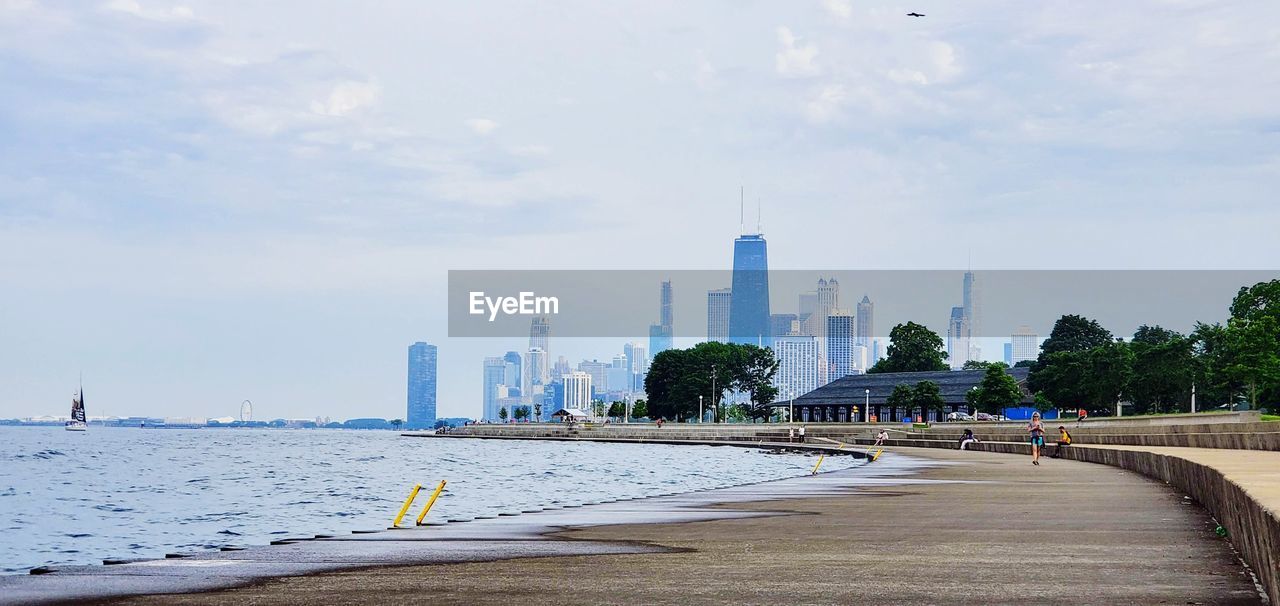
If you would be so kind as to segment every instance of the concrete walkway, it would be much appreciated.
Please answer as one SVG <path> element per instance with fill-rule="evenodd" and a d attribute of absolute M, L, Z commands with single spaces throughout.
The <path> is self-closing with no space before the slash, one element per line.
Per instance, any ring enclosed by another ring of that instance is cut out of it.
<path fill-rule="evenodd" d="M 365 603 L 502 604 L 848 604 L 1258 604 L 1262 601 L 1254 584 L 1205 511 L 1168 486 L 1122 469 L 1068 460 L 1050 460 L 1034 468 L 1026 457 L 981 452 L 896 448 L 886 458 L 908 456 L 932 459 L 940 465 L 921 474 L 919 483 L 866 487 L 836 494 L 732 506 L 791 514 L 682 523 L 608 526 L 566 531 L 564 537 L 661 548 L 658 552 L 526 558 L 503 561 L 378 568 L 280 579 L 215 593 L 131 598 L 127 604 L 284 604 Z"/>

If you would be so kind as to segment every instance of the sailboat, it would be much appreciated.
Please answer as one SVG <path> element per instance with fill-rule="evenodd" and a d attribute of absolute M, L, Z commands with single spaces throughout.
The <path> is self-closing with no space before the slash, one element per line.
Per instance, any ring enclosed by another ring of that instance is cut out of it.
<path fill-rule="evenodd" d="M 73 396 L 73 401 L 71 415 L 71 420 L 67 422 L 64 428 L 68 431 L 85 431 L 87 428 L 86 416 L 83 397 L 83 388 L 81 387 L 79 393 Z"/>

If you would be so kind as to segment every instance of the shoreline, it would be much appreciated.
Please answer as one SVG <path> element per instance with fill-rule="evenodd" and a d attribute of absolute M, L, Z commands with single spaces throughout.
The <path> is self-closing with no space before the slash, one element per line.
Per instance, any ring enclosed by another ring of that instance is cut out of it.
<path fill-rule="evenodd" d="M 170 554 L 164 559 L 123 559 L 111 564 L 51 566 L 46 574 L 0 576 L 0 603 L 56 603 L 74 600 L 112 600 L 128 596 L 214 591 L 248 586 L 282 577 L 368 569 L 372 567 L 417 565 L 590 553 L 616 553 L 624 551 L 614 542 L 571 541 L 552 536 L 568 528 L 633 523 L 680 523 L 767 513 L 746 513 L 723 508 L 722 504 L 760 500 L 759 487 L 773 485 L 767 491 L 778 491 L 783 483 L 804 482 L 816 487 L 816 480 L 835 474 L 865 472 L 869 467 L 866 462 L 849 469 L 746 483 L 727 487 L 538 508 L 515 515 L 484 516 L 396 529 L 355 531 L 348 535 L 321 535 L 280 539 L 270 544 L 186 554 Z M 887 466 L 868 474 L 867 478 L 902 473 Z M 752 498 L 738 499 L 734 492 L 756 491 Z M 514 555 L 501 555 L 499 545 L 508 546 Z"/>

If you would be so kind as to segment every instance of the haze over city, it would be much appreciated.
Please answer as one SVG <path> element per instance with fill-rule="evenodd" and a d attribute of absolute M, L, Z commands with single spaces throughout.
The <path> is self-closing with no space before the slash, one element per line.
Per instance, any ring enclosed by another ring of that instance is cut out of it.
<path fill-rule="evenodd" d="M 402 417 L 405 404 L 405 347 L 418 340 L 439 345 L 439 416 L 479 417 L 481 359 L 524 346 L 520 339 L 447 339 L 445 294 L 447 269 L 730 269 L 743 186 L 749 226 L 759 209 L 773 269 L 859 269 L 1266 268 L 1275 264 L 1280 210 L 1270 203 L 1280 166 L 1277 150 L 1280 42 L 1276 3 L 1141 2 L 1080 6 L 1002 2 L 893 4 L 832 1 L 780 4 L 395 4 L 375 13 L 351 3 L 316 11 L 307 3 L 243 4 L 114 0 L 88 10 L 18 1 L 0 2 L 0 73 L 23 84 L 0 96 L 0 417 L 64 413 L 82 372 L 93 414 L 224 416 L 251 398 L 260 417 Z M 559 339 L 552 355 L 606 360 L 622 341 Z M 844 284 L 846 302 L 862 297 L 858 284 Z M 940 301 L 932 322 L 941 321 L 954 301 Z M 773 293 L 790 306 L 796 293 Z"/>

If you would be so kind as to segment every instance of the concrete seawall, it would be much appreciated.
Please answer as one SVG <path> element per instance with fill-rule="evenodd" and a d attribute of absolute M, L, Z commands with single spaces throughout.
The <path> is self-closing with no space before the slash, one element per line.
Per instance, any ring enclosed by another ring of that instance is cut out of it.
<path fill-rule="evenodd" d="M 1273 604 L 1280 604 L 1280 522 L 1275 505 L 1280 499 L 1280 489 L 1274 481 L 1250 482 L 1245 486 L 1229 477 L 1215 464 L 1194 460 L 1207 455 L 1218 458 L 1233 457 L 1231 451 L 1169 448 L 1162 451 L 1145 450 L 1139 447 L 1116 447 L 1075 445 L 1062 450 L 1063 458 L 1118 467 L 1163 481 L 1190 496 L 1212 514 L 1227 531 L 1229 539 L 1246 563 L 1252 568 Z M 984 442 L 970 446 L 973 450 L 1007 454 L 1030 455 L 1030 444 L 1023 442 Z M 955 441 L 907 439 L 889 441 L 890 446 L 930 447 L 956 449 Z M 1236 456 L 1266 456 L 1269 460 L 1257 462 L 1258 470 L 1275 476 L 1278 468 L 1270 465 L 1280 462 L 1279 453 L 1240 453 Z"/>

